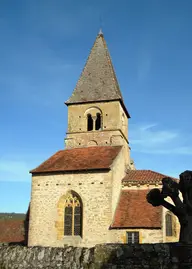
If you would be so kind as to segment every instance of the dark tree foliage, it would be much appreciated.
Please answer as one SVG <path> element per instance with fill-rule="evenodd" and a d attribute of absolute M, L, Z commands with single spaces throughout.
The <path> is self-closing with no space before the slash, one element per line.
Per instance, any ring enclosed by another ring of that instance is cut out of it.
<path fill-rule="evenodd" d="M 161 180 L 163 185 L 162 190 L 156 189 L 152 189 L 147 195 L 147 201 L 154 206 L 158 206 L 162 205 L 177 216 L 181 226 L 180 233 L 180 237 L 179 242 L 186 244 L 192 244 L 192 171 L 186 171 L 180 174 L 180 180 L 178 183 L 170 178 L 165 178 Z M 168 197 L 172 198 L 174 205 L 164 200 Z M 183 201 L 182 202 L 179 196 L 179 191 L 181 192 L 183 197 Z"/>

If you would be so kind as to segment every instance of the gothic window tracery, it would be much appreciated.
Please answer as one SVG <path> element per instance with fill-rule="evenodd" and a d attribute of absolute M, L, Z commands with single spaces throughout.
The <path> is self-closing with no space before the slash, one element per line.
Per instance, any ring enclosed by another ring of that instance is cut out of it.
<path fill-rule="evenodd" d="M 77 194 L 73 192 L 69 192 L 67 196 L 65 201 L 64 214 L 64 236 L 82 236 L 82 203 L 80 198 Z"/>

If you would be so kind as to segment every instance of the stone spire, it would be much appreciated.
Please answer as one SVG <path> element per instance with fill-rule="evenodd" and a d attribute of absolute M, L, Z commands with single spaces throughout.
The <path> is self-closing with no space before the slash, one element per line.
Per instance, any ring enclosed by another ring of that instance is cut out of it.
<path fill-rule="evenodd" d="M 74 104 L 82 103 L 95 102 L 115 100 L 119 100 L 122 104 L 129 118 L 129 115 L 124 105 L 123 99 L 118 83 L 113 67 L 109 52 L 103 35 L 102 31 L 100 30 L 99 34 L 98 34 L 90 53 L 84 68 L 79 79 L 75 88 L 71 96 L 66 103 L 67 105 Z"/>

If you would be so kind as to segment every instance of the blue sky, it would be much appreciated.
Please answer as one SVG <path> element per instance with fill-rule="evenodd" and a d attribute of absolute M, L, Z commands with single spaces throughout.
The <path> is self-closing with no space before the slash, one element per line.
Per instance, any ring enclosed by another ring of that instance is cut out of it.
<path fill-rule="evenodd" d="M 192 127 L 191 121 L 192 109 L 192 37 L 191 33 L 192 23 L 192 1 L 164 0 L 99 0 L 95 1 L 35 0 L 0 0 L 0 32 L 1 36 L 0 49 L 0 160 L 0 212 L 25 212 L 29 203 L 31 187 L 31 177 L 28 171 L 38 165 L 58 150 L 64 148 L 64 139 L 67 126 L 67 107 L 63 104 L 71 94 L 80 74 L 101 25 L 105 36 L 126 105 L 131 116 L 129 123 L 129 139 L 132 150 L 131 154 L 137 169 L 149 169 L 177 177 L 186 169 L 192 169 L 192 143 L 191 139 Z"/>

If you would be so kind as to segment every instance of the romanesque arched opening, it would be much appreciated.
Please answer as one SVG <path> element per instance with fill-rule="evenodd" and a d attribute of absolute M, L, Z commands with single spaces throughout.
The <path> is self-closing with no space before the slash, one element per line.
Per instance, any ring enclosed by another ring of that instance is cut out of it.
<path fill-rule="evenodd" d="M 95 130 L 101 130 L 101 114 L 99 113 L 96 114 L 95 126 Z"/>
<path fill-rule="evenodd" d="M 92 114 L 87 114 L 87 131 L 92 131 L 93 129 L 93 119 L 91 115 Z"/>
<path fill-rule="evenodd" d="M 89 108 L 85 111 L 85 115 L 87 118 L 87 131 L 91 131 L 102 130 L 102 112 L 100 108 L 93 106 L 95 107 L 91 107 Z"/>

